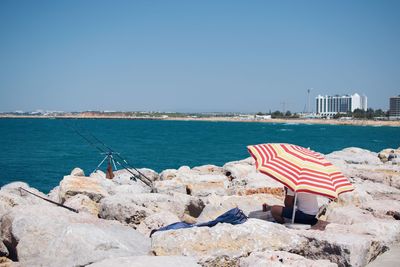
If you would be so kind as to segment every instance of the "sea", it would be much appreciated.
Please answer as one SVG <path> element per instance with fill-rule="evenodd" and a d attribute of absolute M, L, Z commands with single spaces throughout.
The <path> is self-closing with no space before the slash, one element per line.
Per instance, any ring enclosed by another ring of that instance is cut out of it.
<path fill-rule="evenodd" d="M 239 122 L 175 121 L 153 120 L 94 119 L 23 119 L 0 119 L 0 186 L 16 181 L 22 181 L 45 193 L 57 186 L 64 176 L 69 174 L 74 167 L 80 167 L 88 175 L 95 170 L 111 150 L 135 168 L 149 168 L 159 172 L 168 169 L 176 169 L 182 166 L 194 167 L 209 164 L 221 166 L 228 162 L 239 160 L 249 157 L 246 146 L 263 143 L 289 143 L 303 146 L 324 154 L 350 147 L 358 147 L 378 152 L 386 148 L 400 148 L 400 127 L 389 127 L 307 124 Z M 104 171 L 107 164 L 103 163 L 99 168 Z"/>

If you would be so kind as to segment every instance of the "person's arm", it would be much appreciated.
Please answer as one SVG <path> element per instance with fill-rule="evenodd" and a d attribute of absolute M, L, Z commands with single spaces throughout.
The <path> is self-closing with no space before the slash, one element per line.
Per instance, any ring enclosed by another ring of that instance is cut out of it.
<path fill-rule="evenodd" d="M 285 187 L 285 196 L 284 203 L 285 207 L 292 208 L 293 208 L 294 202 L 294 192 L 289 189 L 290 188 Z"/>
<path fill-rule="evenodd" d="M 294 196 L 288 195 L 286 194 L 284 202 L 285 207 L 292 208 L 294 204 Z"/>

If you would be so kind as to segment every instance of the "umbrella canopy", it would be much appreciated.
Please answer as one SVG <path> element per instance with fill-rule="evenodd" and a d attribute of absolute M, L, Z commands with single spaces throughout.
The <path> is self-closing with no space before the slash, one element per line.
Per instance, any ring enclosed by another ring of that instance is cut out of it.
<path fill-rule="evenodd" d="M 316 194 L 332 198 L 337 198 L 339 194 L 354 190 L 354 188 L 347 178 L 331 163 L 325 159 L 322 155 L 309 149 L 300 146 L 289 144 L 270 143 L 266 144 L 252 145 L 247 147 L 249 152 L 255 160 L 257 170 L 269 176 L 282 183 L 295 192 L 303 192 Z"/>

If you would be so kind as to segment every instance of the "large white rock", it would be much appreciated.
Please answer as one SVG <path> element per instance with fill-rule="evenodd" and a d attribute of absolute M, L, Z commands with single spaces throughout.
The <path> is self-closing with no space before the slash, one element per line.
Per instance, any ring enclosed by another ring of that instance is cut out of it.
<path fill-rule="evenodd" d="M 10 210 L 12 207 L 22 205 L 43 205 L 44 207 L 54 205 L 39 198 L 20 189 L 20 187 L 29 191 L 41 197 L 46 198 L 47 196 L 41 192 L 34 188 L 29 187 L 29 185 L 23 182 L 13 182 L 2 187 L 0 191 L 0 217 Z"/>
<path fill-rule="evenodd" d="M 154 213 L 148 216 L 138 225 L 136 229 L 141 233 L 146 236 L 149 236 L 152 230 L 160 228 L 171 224 L 180 221 L 180 218 L 174 214 L 170 212 L 166 211 L 164 211 L 160 212 Z"/>
<path fill-rule="evenodd" d="M 322 267 L 320 266 L 329 267 L 334 267 L 338 265 L 327 260 L 313 260 L 307 259 L 299 255 L 283 251 L 265 251 L 263 252 L 255 252 L 250 254 L 250 256 L 241 258 L 238 265 L 240 267 L 267 266 L 276 267 L 287 266 L 310 267 Z"/>
<path fill-rule="evenodd" d="M 299 234 L 308 239 L 307 246 L 300 248 L 296 253 L 303 255 L 307 258 L 316 260 L 325 259 L 335 263 L 341 266 L 352 266 L 359 267 L 364 266 L 369 262 L 376 258 L 380 254 L 387 250 L 387 246 L 378 240 L 376 240 L 372 237 L 364 234 L 355 233 L 348 231 L 345 232 L 335 231 L 336 226 L 333 224 L 328 224 L 327 229 L 323 232 L 315 230 L 299 230 Z"/>
<path fill-rule="evenodd" d="M 88 196 L 80 194 L 71 197 L 67 199 L 64 203 L 64 205 L 75 209 L 79 211 L 80 212 L 85 212 L 89 214 L 93 215 L 97 217 L 99 213 L 99 207 L 100 209 L 99 203 L 95 202 L 88 197 Z"/>
<path fill-rule="evenodd" d="M 174 169 L 167 169 L 163 171 L 160 174 L 160 180 L 171 180 L 175 178 L 176 178 L 177 174 L 178 174 L 178 170 Z M 190 171 L 190 168 L 189 169 Z"/>
<path fill-rule="evenodd" d="M 304 247 L 307 240 L 287 230 L 284 226 L 256 219 L 250 219 L 243 224 L 238 225 L 224 224 L 219 224 L 211 228 L 205 227 L 197 227 L 185 229 L 162 231 L 156 232 L 152 237 L 152 250 L 157 256 L 174 255 L 179 255 L 199 257 L 203 257 L 209 255 L 215 257 L 223 255 L 230 257 L 236 257 L 246 255 L 250 252 L 268 250 L 283 250 L 288 251 L 297 247 Z"/>
<path fill-rule="evenodd" d="M 193 172 L 197 172 L 197 173 L 202 175 L 207 174 L 211 174 L 224 175 L 224 170 L 223 168 L 218 166 L 212 165 L 208 164 L 210 165 L 206 165 L 194 167 L 191 169 Z"/>
<path fill-rule="evenodd" d="M 388 148 L 383 150 L 378 153 L 378 156 L 382 162 L 394 162 L 396 165 L 397 163 L 397 159 L 400 158 L 400 148 L 396 149 Z"/>
<path fill-rule="evenodd" d="M 337 151 L 327 155 L 326 158 L 336 165 L 347 177 L 352 178 L 357 177 L 366 180 L 383 183 L 393 186 L 400 189 L 400 165 L 383 164 L 379 158 L 377 153 L 371 152 L 370 151 L 358 148 L 347 148 L 341 151 Z"/>
<path fill-rule="evenodd" d="M 83 170 L 77 167 L 72 170 L 70 175 L 73 176 L 85 176 L 85 175 Z"/>
<path fill-rule="evenodd" d="M 109 192 L 111 195 L 130 194 L 135 194 L 150 193 L 151 189 L 147 186 L 143 186 L 143 184 L 135 183 L 133 184 L 125 184 L 116 186 Z"/>
<path fill-rule="evenodd" d="M 102 179 L 98 179 L 89 177 L 73 176 L 64 176 L 63 180 L 60 183 L 59 192 L 61 201 L 63 202 L 70 197 L 79 194 L 87 195 L 91 199 L 96 202 L 99 202 L 103 198 L 109 195 L 107 191 L 104 187 L 102 183 Z"/>
<path fill-rule="evenodd" d="M 225 175 L 221 175 L 207 174 L 205 175 L 192 174 L 188 175 L 183 175 L 179 177 L 186 186 L 188 193 L 193 196 L 200 197 L 205 197 L 209 196 L 213 194 L 220 195 L 227 195 L 228 193 L 229 180 Z"/>
<path fill-rule="evenodd" d="M 350 224 L 359 223 L 367 221 L 374 220 L 375 218 L 372 213 L 366 210 L 363 210 L 358 208 L 354 206 L 346 206 L 342 207 L 342 206 L 335 205 L 335 203 L 331 203 L 333 204 L 329 205 L 326 211 L 325 215 L 326 221 L 334 223 L 343 224 Z"/>
<path fill-rule="evenodd" d="M 155 211 L 138 204 L 130 199 L 131 195 L 124 194 L 126 195 L 113 196 L 105 198 L 100 202 L 100 206 L 99 217 L 105 219 L 112 220 L 116 220 L 122 223 L 130 226 L 134 228 L 139 224 L 147 217 L 155 213 Z"/>
<path fill-rule="evenodd" d="M 152 181 L 156 181 L 159 180 L 159 174 L 153 170 L 146 168 L 141 168 L 139 169 L 122 169 L 113 172 L 115 176 L 112 180 L 118 183 L 125 184 L 131 182 L 135 182 L 134 179 L 130 179 L 133 177 L 142 175 L 146 176 L 141 178 Z"/>
<path fill-rule="evenodd" d="M 250 157 L 244 160 L 239 161 L 235 161 L 226 163 L 223 167 L 226 175 L 231 179 L 230 190 L 229 194 L 247 195 L 263 193 L 273 194 L 279 196 L 283 196 L 284 194 L 283 185 L 271 178 L 263 174 L 256 171 L 254 159 Z"/>
<path fill-rule="evenodd" d="M 86 214 L 77 214 L 58 207 L 48 207 L 44 208 L 38 205 L 31 205 L 29 208 L 22 206 L 15 207 L 8 213 L 3 218 L 1 222 L 1 238 L 10 250 L 10 257 L 14 258 L 18 257 L 19 262 L 24 266 L 81 266 L 104 259 L 112 257 L 145 255 L 149 252 L 150 240 L 131 228 L 124 226 L 117 222 L 112 222 L 98 219 Z"/>
<path fill-rule="evenodd" d="M 134 256 L 132 257 L 120 257 L 107 259 L 88 265 L 88 267 L 108 267 L 112 266 L 117 267 L 178 267 L 182 266 L 187 267 L 199 267 L 202 265 L 197 264 L 196 259 L 192 257 L 174 256 Z"/>
<path fill-rule="evenodd" d="M 363 222 L 359 222 L 349 225 L 338 224 L 332 223 L 327 225 L 325 230 L 327 233 L 338 234 L 359 234 L 371 239 L 375 242 L 379 243 L 379 246 L 384 247 L 390 247 L 394 243 L 398 241 L 400 237 L 400 222 L 392 219 L 389 220 L 385 219 L 373 219 L 371 220 L 367 220 Z"/>
<path fill-rule="evenodd" d="M 59 186 L 57 186 L 54 188 L 49 192 L 47 196 L 49 199 L 58 203 L 61 203 L 59 191 Z"/>
<path fill-rule="evenodd" d="M 243 160 L 230 162 L 226 163 L 223 167 L 225 173 L 229 173 L 233 180 L 234 179 L 242 179 L 246 177 L 249 173 L 253 173 L 256 171 L 255 167 L 255 163 L 254 158 L 250 157 L 248 158 Z"/>
<path fill-rule="evenodd" d="M 146 194 L 138 194 L 134 195 L 128 194 L 115 195 L 104 198 L 101 202 L 100 217 L 106 219 L 115 219 L 119 221 L 130 225 L 134 227 L 139 224 L 147 217 L 157 212 L 167 211 L 171 212 L 181 218 L 187 209 L 187 203 L 170 195 L 154 193 L 148 193 Z"/>
<path fill-rule="evenodd" d="M 382 163 L 379 158 L 377 153 L 367 150 L 359 148 L 354 147 L 350 147 L 344 149 L 340 151 L 336 151 L 329 154 L 325 155 L 326 159 L 327 159 L 336 165 L 342 166 L 344 164 L 359 164 L 378 165 L 382 165 Z"/>
<path fill-rule="evenodd" d="M 155 190 L 156 188 L 157 193 L 170 194 L 174 192 L 185 194 L 186 194 L 186 185 L 180 181 L 174 180 L 162 180 L 160 181 L 156 181 L 154 184 Z"/>

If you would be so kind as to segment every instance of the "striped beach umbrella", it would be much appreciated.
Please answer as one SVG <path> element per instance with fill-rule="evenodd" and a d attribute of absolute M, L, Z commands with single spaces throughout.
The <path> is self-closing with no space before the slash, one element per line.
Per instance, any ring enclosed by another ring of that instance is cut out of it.
<path fill-rule="evenodd" d="M 333 199 L 337 198 L 339 194 L 354 190 L 353 186 L 349 181 L 334 165 L 324 158 L 321 154 L 300 146 L 290 144 L 274 143 L 253 145 L 247 147 L 249 152 L 256 161 L 256 169 L 265 174 L 282 183 L 295 192 L 302 192 L 315 194 L 327 197 Z"/>

